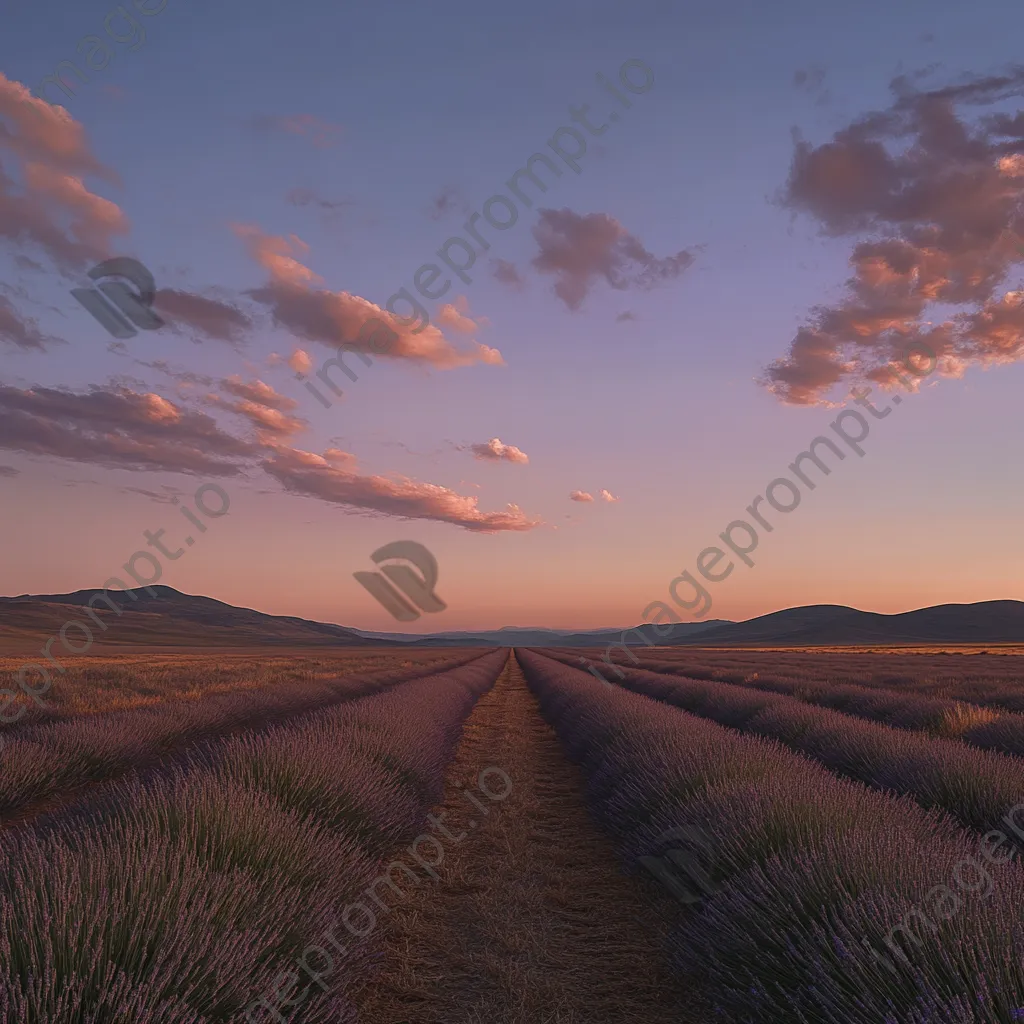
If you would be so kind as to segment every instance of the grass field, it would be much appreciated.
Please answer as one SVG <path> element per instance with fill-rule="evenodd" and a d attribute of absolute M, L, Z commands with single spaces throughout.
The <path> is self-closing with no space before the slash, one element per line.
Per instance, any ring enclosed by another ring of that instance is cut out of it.
<path fill-rule="evenodd" d="M 35 1024 L 208 1024 L 231 1021 L 390 1024 L 609 1024 L 649 1022 L 920 1024 L 1016 1021 L 1024 1012 L 1024 869 L 1024 709 L 1023 661 L 1004 655 L 639 648 L 600 681 L 579 664 L 579 650 L 366 649 L 306 652 L 266 651 L 81 657 L 53 687 L 52 707 L 7 728 L 0 758 L 0 1019 Z"/>

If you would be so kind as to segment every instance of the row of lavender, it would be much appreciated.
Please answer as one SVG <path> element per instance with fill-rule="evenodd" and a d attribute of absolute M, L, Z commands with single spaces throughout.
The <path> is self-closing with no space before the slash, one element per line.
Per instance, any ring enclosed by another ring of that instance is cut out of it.
<path fill-rule="evenodd" d="M 690 853 L 702 859 L 715 890 L 694 910 L 682 916 L 672 938 L 672 955 L 680 971 L 706 980 L 722 1020 L 765 1024 L 1010 1024 L 1024 1007 L 1024 871 L 990 840 L 983 848 L 988 887 L 958 886 L 960 897 L 948 885 L 970 863 L 982 864 L 977 841 L 945 816 L 842 779 L 777 744 L 736 733 L 621 688 L 601 686 L 590 675 L 533 652 L 516 653 L 548 720 L 586 775 L 591 810 L 619 842 L 628 866 L 699 836 Z M 942 913 L 924 900 L 936 898 L 942 889 Z"/>
<path fill-rule="evenodd" d="M 952 700 L 1024 714 L 1024 669 L 1021 656 L 951 655 L 945 658 L 916 654 L 894 656 L 845 654 L 841 656 L 827 652 L 816 652 L 808 658 L 788 653 L 760 651 L 708 658 L 706 652 L 699 656 L 687 651 L 662 650 L 654 657 L 640 659 L 642 667 L 688 675 L 693 678 L 738 682 L 755 674 L 762 680 L 787 685 L 837 688 L 850 684 L 874 690 L 891 691 Z M 972 664 L 979 659 L 987 665 L 982 674 Z M 880 665 L 891 665 L 890 671 L 880 671 Z"/>
<path fill-rule="evenodd" d="M 342 676 L 337 679 L 279 689 L 246 690 L 208 697 L 198 702 L 172 702 L 129 711 L 91 715 L 45 725 L 28 725 L 6 732 L 6 743 L 0 753 L 0 822 L 38 802 L 87 783 L 105 779 L 155 759 L 173 750 L 218 734 L 269 719 L 302 713 L 319 707 L 373 693 L 405 680 L 465 664 L 480 653 L 463 653 L 439 663 L 401 668 L 360 676 Z"/>
<path fill-rule="evenodd" d="M 995 828 L 1008 808 L 1024 798 L 1024 761 L 968 746 L 958 741 L 932 738 L 803 703 L 793 698 L 721 682 L 701 681 L 636 669 L 622 669 L 622 685 L 728 727 L 772 739 L 838 773 L 868 785 L 911 797 L 924 807 L 944 809 L 969 828 L 982 832 Z"/>
<path fill-rule="evenodd" d="M 831 684 L 826 681 L 789 678 L 751 673 L 694 670 L 676 663 L 640 658 L 635 661 L 642 669 L 694 679 L 712 680 L 790 696 L 803 702 L 906 730 L 927 732 L 935 737 L 956 738 L 981 749 L 1024 756 L 1024 714 L 1001 712 L 960 700 L 875 688 L 854 684 Z M 614 679 L 614 669 L 608 669 L 608 676 Z"/>
<path fill-rule="evenodd" d="M 280 990 L 282 970 L 327 928 L 338 928 L 338 911 L 373 879 L 378 860 L 413 834 L 441 793 L 443 777 L 470 709 L 499 675 L 507 655 L 499 650 L 442 674 L 411 680 L 382 693 L 255 734 L 241 734 L 208 746 L 172 770 L 122 780 L 88 806 L 63 811 L 0 835 L 0 856 L 6 868 L 0 880 L 0 1020 L 37 1024 L 189 1024 L 285 1018 L 275 1012 L 264 1018 L 262 992 Z M 357 1019 L 348 992 L 370 972 L 374 957 L 372 940 L 353 931 L 345 959 L 329 984 L 295 983 L 290 994 L 293 1005 L 302 1002 L 302 1024 L 349 1023 Z"/>

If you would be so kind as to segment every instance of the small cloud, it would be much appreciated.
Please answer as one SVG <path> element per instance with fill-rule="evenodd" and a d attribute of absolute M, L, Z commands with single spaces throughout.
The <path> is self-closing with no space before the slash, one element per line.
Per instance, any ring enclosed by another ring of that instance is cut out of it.
<path fill-rule="evenodd" d="M 488 322 L 484 317 L 476 321 L 469 315 L 469 302 L 465 295 L 456 297 L 454 303 L 442 305 L 435 316 L 435 321 L 444 327 L 448 327 L 461 333 L 472 334 L 477 332 L 480 326 L 485 326 Z"/>
<path fill-rule="evenodd" d="M 612 503 L 617 502 L 621 499 L 613 495 L 607 489 L 602 489 L 599 493 L 600 498 L 606 502 Z"/>
<path fill-rule="evenodd" d="M 230 342 L 243 341 L 244 333 L 253 326 L 251 318 L 234 305 L 194 293 L 173 289 L 160 289 L 155 295 L 154 308 L 168 320 L 172 329 L 186 327 L 212 339 Z"/>
<path fill-rule="evenodd" d="M 576 490 L 571 492 L 569 496 L 572 501 L 579 502 L 592 502 L 596 499 L 590 493 L 578 490 Z"/>
<path fill-rule="evenodd" d="M 623 290 L 635 286 L 647 289 L 679 276 L 693 264 L 695 257 L 689 250 L 682 250 L 670 257 L 658 258 L 648 251 L 637 237 L 629 233 L 617 220 L 605 213 L 579 214 L 567 208 L 558 209 L 540 209 L 539 220 L 531 231 L 540 250 L 530 263 L 539 272 L 556 276 L 554 291 L 571 312 L 578 311 L 596 279 L 603 278 L 612 288 Z"/>
<path fill-rule="evenodd" d="M 287 116 L 262 115 L 255 118 L 252 123 L 256 129 L 265 132 L 279 132 L 309 138 L 316 148 L 328 148 L 340 142 L 341 126 L 321 119 L 311 114 L 296 114 Z"/>
<path fill-rule="evenodd" d="M 287 360 L 288 366 L 297 373 L 308 374 L 312 368 L 313 362 L 309 354 L 304 350 L 300 348 L 296 348 Z"/>
<path fill-rule="evenodd" d="M 221 381 L 220 389 L 233 397 L 234 401 L 225 400 L 215 395 L 206 396 L 211 405 L 217 405 L 245 418 L 255 427 L 261 443 L 272 446 L 285 439 L 306 429 L 308 425 L 304 419 L 290 415 L 297 407 L 298 402 L 277 392 L 274 388 L 260 380 L 246 381 L 236 375 Z"/>
<path fill-rule="evenodd" d="M 307 188 L 293 188 L 287 194 L 286 199 L 292 205 L 301 207 L 314 206 L 329 211 L 335 211 L 355 205 L 354 201 L 348 200 L 330 200 L 320 196 L 311 189 Z"/>
<path fill-rule="evenodd" d="M 811 65 L 804 69 L 800 69 L 795 72 L 793 78 L 793 86 L 797 89 L 812 94 L 819 93 L 822 89 L 826 74 L 825 69 L 817 65 Z"/>
<path fill-rule="evenodd" d="M 168 504 L 177 504 L 176 497 L 178 492 L 171 488 L 164 485 L 162 492 L 157 492 L 139 487 L 130 486 L 121 489 L 123 493 L 135 493 L 149 498 L 157 503 Z"/>
<path fill-rule="evenodd" d="M 0 477 L 13 477 L 19 475 L 21 471 L 13 467 L 5 465 L 0 465 Z"/>
<path fill-rule="evenodd" d="M 455 186 L 450 186 L 445 187 L 433 201 L 429 214 L 432 220 L 438 221 L 450 213 L 457 210 L 463 213 L 469 213 L 468 205 L 460 190 Z"/>
<path fill-rule="evenodd" d="M 632 311 L 626 310 L 618 315 L 616 318 L 616 322 L 636 321 L 638 318 Z"/>
<path fill-rule="evenodd" d="M 21 314 L 8 299 L 0 294 L 0 341 L 19 349 L 43 351 L 55 344 L 65 344 L 62 340 L 42 332 L 33 318 Z"/>
<path fill-rule="evenodd" d="M 505 461 L 524 464 L 529 462 L 528 455 L 515 446 L 503 444 L 496 436 L 485 443 L 471 444 L 469 449 L 477 460 L 492 461 Z"/>
<path fill-rule="evenodd" d="M 493 259 L 491 262 L 493 276 L 501 283 L 506 284 L 521 291 L 525 286 L 525 282 L 514 264 L 503 259 Z"/>

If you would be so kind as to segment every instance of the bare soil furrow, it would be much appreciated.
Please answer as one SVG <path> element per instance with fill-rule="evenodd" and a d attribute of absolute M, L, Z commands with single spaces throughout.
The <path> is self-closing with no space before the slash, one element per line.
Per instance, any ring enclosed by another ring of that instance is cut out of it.
<path fill-rule="evenodd" d="M 447 776 L 445 802 L 434 810 L 451 834 L 437 880 L 408 892 L 382 920 L 385 949 L 378 979 L 357 998 L 363 1024 L 669 1024 L 705 1019 L 695 993 L 670 975 L 661 950 L 666 923 L 656 908 L 666 900 L 653 883 L 627 877 L 620 870 L 613 845 L 590 819 L 584 801 L 582 778 L 545 722 L 513 658 L 493 690 L 482 698 L 467 721 L 464 736 Z M 483 782 L 484 789 L 509 795 L 493 803 L 476 791 L 483 772 L 492 766 L 508 774 L 510 788 L 492 771 Z M 486 817 L 473 808 L 468 792 L 487 810 Z"/>

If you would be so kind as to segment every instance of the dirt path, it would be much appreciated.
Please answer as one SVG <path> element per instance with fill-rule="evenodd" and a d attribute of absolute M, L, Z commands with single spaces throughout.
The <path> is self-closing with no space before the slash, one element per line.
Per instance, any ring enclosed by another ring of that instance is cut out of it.
<path fill-rule="evenodd" d="M 682 1024 L 709 1019 L 698 1007 L 695 992 L 683 989 L 665 970 L 660 947 L 664 925 L 652 908 L 663 898 L 653 882 L 635 881 L 620 873 L 612 844 L 599 832 L 586 813 L 580 772 L 564 755 L 552 730 L 546 725 L 513 657 L 495 687 L 480 700 L 467 722 L 462 743 L 447 776 L 443 821 L 451 835 L 437 879 L 411 891 L 382 920 L 385 949 L 380 982 L 357 997 L 362 1024 Z M 481 783 L 484 790 L 508 796 L 493 802 L 477 790 L 480 772 L 492 766 L 507 774 L 511 788 L 492 770 Z M 469 792 L 488 812 L 480 814 L 469 800 Z"/>

